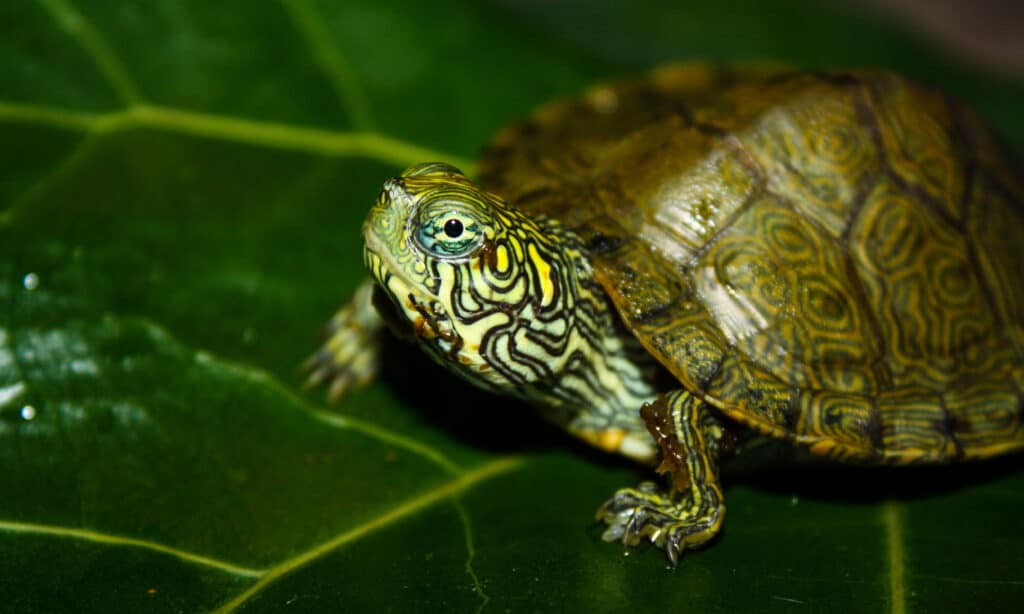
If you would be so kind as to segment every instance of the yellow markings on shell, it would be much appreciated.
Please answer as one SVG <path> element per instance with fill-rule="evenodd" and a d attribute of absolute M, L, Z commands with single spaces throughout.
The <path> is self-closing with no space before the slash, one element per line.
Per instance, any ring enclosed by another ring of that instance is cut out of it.
<path fill-rule="evenodd" d="M 996 443 L 978 448 L 972 448 L 965 450 L 964 458 L 969 460 L 986 458 L 1019 450 L 1024 446 L 1024 442 L 1018 441 L 1005 441 L 1007 442 Z"/>
<path fill-rule="evenodd" d="M 925 458 L 927 450 L 923 449 L 913 449 L 901 451 L 901 455 L 899 460 L 900 464 L 911 464 L 921 459 Z M 950 442 L 950 448 L 952 445 Z"/>
<path fill-rule="evenodd" d="M 531 242 L 527 248 L 529 256 L 533 265 L 537 271 L 542 292 L 541 299 L 541 305 L 544 306 L 551 304 L 555 297 L 555 289 L 551 279 L 551 267 L 540 254 Z"/>
<path fill-rule="evenodd" d="M 811 443 L 811 453 L 821 456 L 827 456 L 831 450 L 832 450 L 836 447 L 833 441 L 829 440 L 816 440 Z"/>

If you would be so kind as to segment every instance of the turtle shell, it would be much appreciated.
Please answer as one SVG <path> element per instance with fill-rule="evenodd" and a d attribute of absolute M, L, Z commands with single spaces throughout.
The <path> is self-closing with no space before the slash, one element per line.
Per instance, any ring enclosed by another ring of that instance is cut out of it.
<path fill-rule="evenodd" d="M 577 232 L 586 244 L 597 277 L 626 324 L 649 351 L 689 390 L 728 416 L 763 433 L 808 445 L 814 452 L 839 459 L 881 462 L 937 462 L 988 456 L 1024 447 L 1024 176 L 1016 159 L 973 112 L 942 94 L 891 73 L 875 71 L 798 74 L 758 69 L 733 70 L 699 66 L 672 66 L 641 80 L 596 87 L 578 99 L 553 103 L 499 134 L 486 149 L 479 168 L 480 183 L 529 214 L 556 218 Z"/>

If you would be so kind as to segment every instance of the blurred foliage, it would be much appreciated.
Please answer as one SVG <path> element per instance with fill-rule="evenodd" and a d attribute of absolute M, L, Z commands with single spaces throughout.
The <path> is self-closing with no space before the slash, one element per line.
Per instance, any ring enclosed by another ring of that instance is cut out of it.
<path fill-rule="evenodd" d="M 873 611 L 1011 610 L 1024 596 L 1022 537 L 1015 530 L 1023 480 L 1017 459 L 951 469 L 870 471 L 831 467 L 775 468 L 730 483 L 728 528 L 713 546 L 668 571 L 661 553 L 601 543 L 592 511 L 617 488 L 644 478 L 643 470 L 580 448 L 515 402 L 496 401 L 462 384 L 403 347 L 394 347 L 383 379 L 330 408 L 319 391 L 304 394 L 296 365 L 317 346 L 316 330 L 362 277 L 358 225 L 384 177 L 422 159 L 468 160 L 497 128 L 551 97 L 571 94 L 596 79 L 628 74 L 666 59 L 777 59 L 804 66 L 885 65 L 939 84 L 976 105 L 1017 144 L 1024 143 L 1024 92 L 1019 85 L 986 81 L 888 26 L 850 14 L 793 2 L 600 3 L 577 1 L 507 3 L 290 0 L 267 2 L 11 0 L 0 5 L 0 302 L 0 574 L 0 601 L 11 611 L 200 611 L 223 607 L 249 611 L 478 610 Z"/>

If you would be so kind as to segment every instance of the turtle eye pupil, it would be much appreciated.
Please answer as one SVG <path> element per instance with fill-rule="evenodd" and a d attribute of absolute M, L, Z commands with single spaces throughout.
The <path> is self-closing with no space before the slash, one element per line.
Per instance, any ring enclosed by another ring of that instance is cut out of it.
<path fill-rule="evenodd" d="M 464 228 L 462 222 L 454 218 L 446 221 L 443 228 L 446 235 L 451 238 L 458 238 L 463 232 Z"/>

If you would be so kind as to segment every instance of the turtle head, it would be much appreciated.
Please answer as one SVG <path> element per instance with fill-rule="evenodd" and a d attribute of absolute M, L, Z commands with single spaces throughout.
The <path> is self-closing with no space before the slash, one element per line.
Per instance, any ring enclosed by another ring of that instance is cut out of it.
<path fill-rule="evenodd" d="M 529 361 L 540 365 L 531 370 L 510 364 L 517 347 L 516 337 L 525 333 L 524 326 L 531 327 L 530 333 L 547 334 L 554 340 L 565 333 L 570 309 L 566 304 L 565 252 L 545 228 L 506 204 L 501 198 L 480 188 L 456 168 L 439 162 L 415 166 L 386 182 L 363 227 L 365 263 L 392 306 L 377 306 L 397 334 L 414 337 L 436 360 L 479 385 L 511 391 L 541 377 L 546 368 L 538 357 Z M 519 343 L 520 352 L 529 344 Z"/>
<path fill-rule="evenodd" d="M 558 222 L 544 217 L 531 218 L 477 185 L 455 168 L 439 162 L 415 166 L 386 182 L 363 227 L 365 261 L 380 290 L 375 295 L 377 310 L 398 336 L 414 338 L 434 360 L 480 387 L 522 398 L 543 408 L 550 418 L 588 440 L 613 450 L 617 445 L 600 438 L 620 431 L 609 427 L 609 415 L 620 416 L 625 429 L 636 431 L 636 408 L 654 393 L 648 381 L 655 368 L 631 333 L 622 328 L 601 285 L 597 282 L 579 236 Z M 592 425 L 588 416 L 597 407 L 606 412 Z M 642 447 L 643 453 L 651 457 L 649 446 Z"/>

